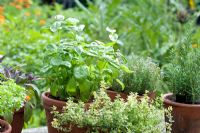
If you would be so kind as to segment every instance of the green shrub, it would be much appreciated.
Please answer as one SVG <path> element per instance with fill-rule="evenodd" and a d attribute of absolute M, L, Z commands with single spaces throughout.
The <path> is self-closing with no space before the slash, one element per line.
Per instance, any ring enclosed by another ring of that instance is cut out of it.
<path fill-rule="evenodd" d="M 178 95 L 185 96 L 186 98 L 186 103 L 197 103 L 200 98 L 200 51 L 198 44 L 191 44 L 190 40 L 186 39 L 185 41 L 184 39 L 184 43 L 180 44 L 178 48 L 174 50 L 174 52 L 172 54 L 172 63 L 166 66 L 165 69 L 165 74 L 167 82 L 169 86 L 169 88 L 173 93 L 173 94 L 177 96 Z"/>
<path fill-rule="evenodd" d="M 85 110 L 85 104 L 82 102 L 76 103 L 71 100 L 67 101 L 66 105 L 63 109 L 62 113 L 57 112 L 54 106 L 52 112 L 54 116 L 52 123 L 53 127 L 63 131 L 69 132 L 74 126 L 83 127 L 89 127 L 87 132 L 99 132 L 99 131 L 109 133 L 123 132 L 126 133 L 133 133 L 131 132 L 139 133 L 143 132 L 144 133 L 150 132 L 155 133 L 162 133 L 166 129 L 165 125 L 170 131 L 170 123 L 166 123 L 162 120 L 164 120 L 164 110 L 162 106 L 158 104 L 160 101 L 157 99 L 155 103 L 149 104 L 149 99 L 147 95 L 140 100 L 137 99 L 137 95 L 133 94 L 129 95 L 127 102 L 119 98 L 119 97 L 112 102 L 111 100 L 103 90 L 99 92 L 94 94 L 94 101 L 90 105 L 89 109 Z M 65 125 L 67 125 L 72 128 L 67 129 L 66 129 Z M 171 116 L 168 117 L 171 118 Z"/>
<path fill-rule="evenodd" d="M 13 113 L 18 110 L 23 106 L 24 106 L 26 94 L 25 88 L 22 87 L 16 84 L 13 80 L 7 79 L 4 78 L 3 75 L 0 75 L 0 107 L 0 116 L 5 118 L 11 121 Z"/>
<path fill-rule="evenodd" d="M 161 71 L 158 65 L 153 62 L 151 58 L 149 58 L 145 59 L 132 54 L 133 55 L 128 56 L 127 59 L 127 65 L 132 72 L 133 73 L 125 73 L 121 74 L 119 79 L 123 82 L 125 86 L 124 91 L 129 93 L 130 92 L 136 92 L 139 94 L 144 94 L 145 92 L 146 91 L 153 92 L 157 90 L 161 89 L 162 79 Z M 114 83 L 112 88 L 114 89 L 121 90 L 120 86 L 115 82 Z"/>

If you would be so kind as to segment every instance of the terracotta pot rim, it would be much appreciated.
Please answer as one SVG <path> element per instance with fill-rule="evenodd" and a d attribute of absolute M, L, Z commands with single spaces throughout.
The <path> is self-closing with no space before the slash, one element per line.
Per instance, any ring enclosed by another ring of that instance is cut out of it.
<path fill-rule="evenodd" d="M 56 102 L 58 101 L 61 102 L 65 103 L 65 101 L 55 99 L 48 97 L 52 94 L 48 91 L 46 91 L 42 93 L 42 97 L 45 98 L 46 101 L 47 99 L 53 102 L 57 101 Z"/>
<path fill-rule="evenodd" d="M 3 132 L 1 133 L 11 133 L 12 129 L 11 125 L 7 122 L 1 119 L 0 118 L 0 123 L 6 126 L 7 129 Z"/>
<path fill-rule="evenodd" d="M 42 100 L 44 104 L 53 105 L 58 105 L 59 103 L 59 106 L 65 106 L 66 102 L 64 101 L 59 100 L 48 97 L 52 94 L 48 91 L 46 91 L 42 93 Z"/>
<path fill-rule="evenodd" d="M 46 91 L 42 93 L 42 97 L 43 105 L 47 110 L 50 106 L 52 107 L 54 105 L 61 108 L 66 105 L 66 102 L 68 101 L 64 101 L 55 99 L 49 97 L 49 95 L 50 95 L 52 94 L 48 91 Z M 85 105 L 88 106 L 93 102 L 85 102 Z"/>
<path fill-rule="evenodd" d="M 164 94 L 164 103 L 169 105 L 172 106 L 182 107 L 189 108 L 200 108 L 200 104 L 188 104 L 176 102 L 169 99 L 169 97 L 172 97 L 173 93 L 166 93 L 168 94 Z"/>

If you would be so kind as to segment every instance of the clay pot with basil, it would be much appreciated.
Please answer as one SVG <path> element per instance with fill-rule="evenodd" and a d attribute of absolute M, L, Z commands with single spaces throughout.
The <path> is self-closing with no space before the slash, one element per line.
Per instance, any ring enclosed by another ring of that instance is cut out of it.
<path fill-rule="evenodd" d="M 53 118 L 50 112 L 52 107 L 55 106 L 57 107 L 58 111 L 62 111 L 62 107 L 65 106 L 65 102 L 61 100 L 68 100 L 69 97 L 73 97 L 75 101 L 81 101 L 85 102 L 85 106 L 87 107 L 91 104 L 86 101 L 90 101 L 92 98 L 92 93 L 99 90 L 101 84 L 109 85 L 119 76 L 121 71 L 132 72 L 126 67 L 126 62 L 123 55 L 118 52 L 114 47 L 115 41 L 111 40 L 109 44 L 101 42 L 102 43 L 98 44 L 100 41 L 94 43 L 94 41 L 86 41 L 85 35 L 84 26 L 75 18 L 65 18 L 65 16 L 57 15 L 52 23 L 49 28 L 51 31 L 56 33 L 57 30 L 65 32 L 65 37 L 60 39 L 56 44 L 48 45 L 45 51 L 44 56 L 43 67 L 41 71 L 45 80 L 45 86 L 50 89 L 50 93 L 48 92 L 43 93 L 42 97 L 43 101 L 43 105 L 45 109 L 47 117 L 49 133 L 57 133 L 57 131 L 51 127 L 51 122 Z M 70 28 L 72 27 L 81 27 L 79 32 L 77 32 L 76 28 Z M 55 27 L 55 24 L 59 21 L 60 25 Z M 82 39 L 77 40 L 77 36 L 81 37 Z M 68 30 L 66 33 L 66 27 Z M 110 45 L 111 42 L 113 45 Z"/>

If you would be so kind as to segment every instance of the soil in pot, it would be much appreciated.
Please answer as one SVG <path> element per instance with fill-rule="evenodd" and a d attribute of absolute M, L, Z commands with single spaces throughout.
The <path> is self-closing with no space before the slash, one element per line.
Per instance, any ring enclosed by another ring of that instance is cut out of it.
<path fill-rule="evenodd" d="M 200 133 L 200 104 L 188 104 L 180 103 L 176 102 L 176 100 L 172 93 L 171 93 L 164 95 L 164 104 L 165 108 L 169 107 L 170 105 L 172 108 L 172 114 L 174 122 L 172 124 L 172 133 Z M 166 121 L 168 121 L 167 118 Z"/>
<path fill-rule="evenodd" d="M 176 94 L 175 101 L 180 103 L 193 104 L 193 102 L 192 97 L 187 95 L 180 95 Z M 198 100 L 194 102 L 194 104 L 200 104 L 200 101 Z"/>
<path fill-rule="evenodd" d="M 61 131 L 59 131 L 56 129 L 52 127 L 51 123 L 53 119 L 53 114 L 51 114 L 52 108 L 53 106 L 57 107 L 57 111 L 62 112 L 62 107 L 66 105 L 66 102 L 64 101 L 59 100 L 55 99 L 54 100 L 52 96 L 51 96 L 49 92 L 44 92 L 42 95 L 42 99 L 44 110 L 45 108 L 46 117 L 47 121 L 48 133 L 65 133 Z M 87 128 L 79 128 L 75 126 L 73 126 L 72 130 L 71 128 L 71 133 L 85 133 L 87 132 Z M 85 103 L 85 107 L 88 108 L 90 104 L 91 103 Z M 67 128 L 69 128 L 69 125 L 64 126 Z"/>
<path fill-rule="evenodd" d="M 0 132 L 3 133 L 11 133 L 12 128 L 11 128 L 10 124 L 5 121 L 0 119 Z"/>

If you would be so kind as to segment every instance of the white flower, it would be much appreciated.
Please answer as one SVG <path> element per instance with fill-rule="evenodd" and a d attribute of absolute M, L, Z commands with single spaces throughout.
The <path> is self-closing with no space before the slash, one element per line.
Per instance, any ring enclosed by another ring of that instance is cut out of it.
<path fill-rule="evenodd" d="M 117 31 L 114 29 L 112 29 L 108 27 L 107 26 L 106 31 L 107 31 L 111 33 L 115 33 Z"/>
<path fill-rule="evenodd" d="M 110 34 L 109 37 L 111 41 L 116 42 L 117 42 L 118 38 L 118 35 L 116 34 Z"/>
<path fill-rule="evenodd" d="M 55 18 L 57 21 L 62 21 L 66 18 L 62 15 L 56 15 Z"/>
<path fill-rule="evenodd" d="M 70 23 L 75 25 L 75 24 L 79 23 L 79 20 L 75 18 L 67 18 L 66 21 Z"/>

